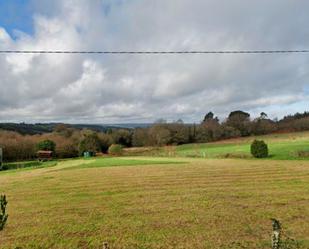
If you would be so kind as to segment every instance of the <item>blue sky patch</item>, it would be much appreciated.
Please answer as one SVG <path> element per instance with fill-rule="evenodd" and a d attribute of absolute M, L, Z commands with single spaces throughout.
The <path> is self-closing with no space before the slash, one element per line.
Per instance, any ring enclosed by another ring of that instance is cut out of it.
<path fill-rule="evenodd" d="M 17 37 L 14 36 L 14 30 L 19 30 L 29 34 L 33 34 L 33 9 L 32 5 L 29 0 L 0 0 L 0 26 L 6 29 L 7 32 L 11 35 L 13 39 Z"/>
<path fill-rule="evenodd" d="M 305 94 L 309 94 L 309 85 L 305 85 L 304 90 Z"/>

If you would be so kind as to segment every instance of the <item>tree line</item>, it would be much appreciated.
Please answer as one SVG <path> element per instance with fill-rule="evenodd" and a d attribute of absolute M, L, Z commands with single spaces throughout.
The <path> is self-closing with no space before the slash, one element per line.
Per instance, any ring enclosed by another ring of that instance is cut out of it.
<path fill-rule="evenodd" d="M 0 146 L 3 150 L 4 161 L 9 161 L 28 160 L 36 158 L 36 153 L 40 148 L 39 146 L 42 141 L 48 140 L 53 141 L 55 145 L 53 149 L 57 158 L 69 158 L 81 156 L 86 151 L 107 153 L 109 147 L 113 144 L 118 144 L 124 147 L 162 146 L 169 145 L 177 145 L 189 143 L 200 143 L 211 142 L 225 139 L 256 135 L 263 135 L 278 132 L 292 132 L 309 130 L 309 112 L 299 113 L 292 115 L 286 116 L 280 120 L 273 120 L 269 118 L 266 113 L 262 112 L 258 118 L 252 119 L 249 113 L 238 110 L 230 113 L 226 119 L 220 122 L 213 112 L 208 112 L 201 123 L 197 124 L 185 124 L 180 120 L 170 123 L 161 120 L 146 128 L 124 129 L 109 129 L 104 132 L 96 131 L 88 129 L 78 129 L 70 125 L 62 124 L 56 125 L 50 133 L 31 135 L 23 135 L 17 132 L 0 130 Z"/>

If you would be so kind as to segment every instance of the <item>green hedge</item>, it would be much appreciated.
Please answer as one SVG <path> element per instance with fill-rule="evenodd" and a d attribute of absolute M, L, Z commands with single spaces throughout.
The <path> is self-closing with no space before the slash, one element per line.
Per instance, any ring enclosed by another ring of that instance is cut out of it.
<path fill-rule="evenodd" d="M 7 170 L 17 169 L 30 167 L 34 167 L 41 166 L 42 164 L 42 162 L 36 161 L 29 161 L 27 162 L 21 162 L 11 163 L 7 163 L 3 164 L 0 168 L 0 171 Z"/>

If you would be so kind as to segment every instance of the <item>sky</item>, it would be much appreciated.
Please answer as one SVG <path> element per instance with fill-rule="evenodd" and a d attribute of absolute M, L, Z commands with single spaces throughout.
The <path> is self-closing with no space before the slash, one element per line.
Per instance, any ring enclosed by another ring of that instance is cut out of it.
<path fill-rule="evenodd" d="M 236 54 L 172 55 L 80 55 L 0 54 L 0 122 L 28 122 L 109 123 L 152 122 L 160 118 L 170 121 L 181 118 L 186 122 L 199 122 L 208 111 L 212 111 L 223 120 L 232 110 L 241 110 L 250 112 L 252 117 L 257 117 L 262 110 L 272 118 L 309 110 L 309 54 Z M 0 0 L 0 50 L 92 50 L 135 51 L 230 50 L 276 50 L 309 49 L 309 0 L 279 0 L 194 0 L 148 0 Z"/>

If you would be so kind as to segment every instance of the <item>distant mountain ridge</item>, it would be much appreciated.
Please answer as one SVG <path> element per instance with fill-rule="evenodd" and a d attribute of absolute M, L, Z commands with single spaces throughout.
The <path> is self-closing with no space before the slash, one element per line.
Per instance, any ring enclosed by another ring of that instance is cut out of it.
<path fill-rule="evenodd" d="M 49 133 L 53 131 L 56 126 L 64 123 L 37 123 L 33 124 L 21 123 L 0 123 L 0 130 L 14 131 L 24 135 L 33 135 L 38 134 Z M 125 123 L 123 124 L 66 124 L 73 128 L 78 129 L 88 129 L 101 132 L 105 132 L 109 129 L 126 129 L 143 128 L 151 126 L 151 124 L 149 123 Z"/>

